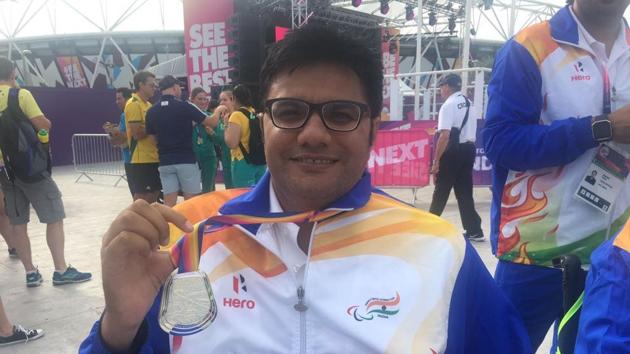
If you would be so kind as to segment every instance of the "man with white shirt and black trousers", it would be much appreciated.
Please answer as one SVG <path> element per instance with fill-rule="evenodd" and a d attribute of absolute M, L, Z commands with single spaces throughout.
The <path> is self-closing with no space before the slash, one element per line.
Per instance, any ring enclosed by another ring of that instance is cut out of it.
<path fill-rule="evenodd" d="M 446 99 L 439 111 L 438 122 L 438 129 L 439 137 L 437 141 L 431 172 L 435 177 L 435 188 L 430 208 L 431 213 L 440 216 L 444 209 L 450 194 L 451 189 L 454 189 L 463 226 L 465 230 L 464 237 L 472 241 L 484 241 L 484 236 L 481 227 L 481 220 L 475 209 L 472 190 L 472 173 L 476 152 L 475 142 L 476 136 L 476 121 L 470 114 L 471 103 L 461 92 L 461 78 L 455 74 L 447 74 L 440 78 L 437 85 L 440 90 L 440 95 Z"/>

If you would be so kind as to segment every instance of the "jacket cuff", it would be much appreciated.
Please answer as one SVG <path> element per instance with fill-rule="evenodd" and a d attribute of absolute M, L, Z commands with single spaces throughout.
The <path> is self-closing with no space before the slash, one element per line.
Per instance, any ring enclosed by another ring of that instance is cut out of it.
<path fill-rule="evenodd" d="M 148 334 L 148 325 L 146 319 L 144 319 L 133 340 L 131 345 L 128 350 L 122 351 L 116 351 L 109 348 L 103 339 L 101 329 L 102 317 L 101 315 L 101 319 L 97 323 L 97 328 L 98 334 L 97 339 L 94 344 L 93 353 L 98 354 L 129 354 L 140 353 L 141 349 L 147 340 Z"/>
<path fill-rule="evenodd" d="M 592 129 L 592 116 L 588 116 L 581 118 L 577 119 L 577 123 L 574 127 L 573 132 L 573 136 L 575 137 L 577 145 L 585 150 L 597 147 L 600 144 L 594 140 Z"/>

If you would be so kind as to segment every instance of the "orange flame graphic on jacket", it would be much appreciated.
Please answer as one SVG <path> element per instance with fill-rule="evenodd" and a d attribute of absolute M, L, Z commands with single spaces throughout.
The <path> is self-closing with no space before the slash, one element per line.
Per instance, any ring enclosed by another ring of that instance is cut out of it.
<path fill-rule="evenodd" d="M 533 175 L 523 173 L 519 173 L 515 175 L 515 179 L 505 185 L 503 194 L 501 210 L 501 219 L 499 227 L 499 234 L 497 255 L 500 256 L 508 252 L 517 246 L 521 239 L 518 224 L 536 222 L 545 218 L 546 214 L 536 216 L 535 214 L 544 209 L 548 203 L 548 199 L 544 192 L 534 191 L 533 186 L 537 179 L 549 174 L 549 172 Z M 561 168 L 554 176 L 555 177 L 559 176 L 561 172 Z"/>

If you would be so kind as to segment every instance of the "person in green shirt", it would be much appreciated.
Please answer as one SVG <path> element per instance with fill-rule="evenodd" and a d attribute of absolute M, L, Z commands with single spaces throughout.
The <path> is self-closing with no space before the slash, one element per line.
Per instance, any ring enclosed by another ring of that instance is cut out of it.
<path fill-rule="evenodd" d="M 193 138 L 193 147 L 201 173 L 202 185 L 202 193 L 206 193 L 215 190 L 215 181 L 218 161 L 214 146 L 216 137 L 216 132 L 197 123 L 193 129 L 192 140 Z M 190 102 L 210 115 L 212 114 L 208 112 L 209 100 L 207 93 L 200 87 L 196 87 L 191 91 L 190 98 Z M 221 124 L 221 119 L 218 123 Z M 219 114 L 221 112 L 214 112 Z"/>
<path fill-rule="evenodd" d="M 226 89 L 221 92 L 219 96 L 219 104 L 228 108 L 227 114 L 224 114 L 219 121 L 218 125 L 215 129 L 215 140 L 221 151 L 221 161 L 223 172 L 224 183 L 226 189 L 234 188 L 231 170 L 232 170 L 231 163 L 232 159 L 230 149 L 227 145 L 224 137 L 228 122 L 229 117 L 234 110 L 234 99 L 232 90 Z"/>

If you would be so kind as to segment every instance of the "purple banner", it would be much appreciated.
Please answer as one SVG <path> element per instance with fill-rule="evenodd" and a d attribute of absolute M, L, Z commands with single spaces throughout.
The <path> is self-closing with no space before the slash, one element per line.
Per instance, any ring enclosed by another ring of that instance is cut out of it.
<path fill-rule="evenodd" d="M 45 116 L 51 121 L 52 125 L 50 136 L 50 143 L 54 166 L 73 164 L 73 160 L 71 142 L 73 134 L 103 134 L 102 126 L 106 121 L 119 122 L 120 112 L 115 104 L 115 94 L 113 89 L 86 89 L 27 87 L 32 93 Z"/>
<path fill-rule="evenodd" d="M 482 130 L 484 126 L 484 120 L 480 118 L 477 122 L 476 147 L 476 157 L 475 162 L 473 168 L 473 186 L 491 186 L 492 182 L 492 165 L 490 161 L 486 158 L 484 149 L 484 145 L 482 135 Z"/>

